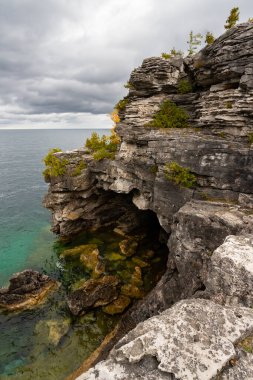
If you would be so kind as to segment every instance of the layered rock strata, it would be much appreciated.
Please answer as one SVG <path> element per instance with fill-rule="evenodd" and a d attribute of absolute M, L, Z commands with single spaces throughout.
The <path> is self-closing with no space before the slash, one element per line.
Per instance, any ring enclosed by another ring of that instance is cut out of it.
<path fill-rule="evenodd" d="M 207 326 L 212 320 L 217 322 L 216 327 L 208 330 L 207 345 L 224 343 L 224 350 L 219 351 L 218 360 L 215 352 L 205 357 L 209 359 L 203 364 L 200 357 L 207 353 L 203 344 L 196 345 L 201 352 L 195 358 L 195 368 L 190 367 L 191 354 L 183 361 L 185 341 L 180 335 L 180 330 L 175 332 L 181 352 L 174 363 L 166 349 L 157 350 L 152 341 L 145 333 L 147 327 L 153 335 L 156 331 L 148 321 L 138 326 L 136 330 L 125 338 L 126 347 L 134 347 L 140 355 L 135 357 L 126 349 L 115 348 L 107 362 L 100 365 L 84 379 L 107 379 L 144 378 L 148 369 L 151 379 L 212 379 L 220 370 L 224 379 L 248 379 L 253 378 L 249 355 L 235 345 L 252 334 L 252 310 L 247 309 L 252 306 L 253 222 L 253 23 L 245 23 L 234 27 L 193 57 L 165 59 L 156 57 L 144 60 L 142 66 L 132 72 L 129 82 L 130 88 L 125 107 L 119 111 L 120 121 L 116 129 L 121 139 L 115 160 L 94 161 L 84 149 L 69 153 L 58 153 L 58 157 L 67 159 L 69 163 L 65 176 L 50 179 L 49 191 L 45 199 L 45 206 L 53 211 L 53 230 L 64 238 L 85 229 L 110 226 L 124 232 L 140 224 L 140 210 L 149 210 L 156 214 L 161 227 L 166 233 L 170 252 L 165 274 L 150 294 L 136 306 L 128 311 L 126 319 L 121 325 L 123 334 L 140 322 L 165 310 L 165 317 L 154 317 L 162 320 L 175 311 L 174 323 L 191 330 L 191 308 L 197 310 L 205 309 L 212 317 L 209 322 L 202 317 L 203 326 Z M 148 125 L 164 100 L 172 100 L 189 114 L 189 128 L 155 129 Z M 188 168 L 197 180 L 194 188 L 185 188 L 167 180 L 164 174 L 166 165 L 174 162 Z M 226 326 L 219 318 L 220 314 L 233 321 L 242 333 L 234 336 L 233 329 L 227 334 Z M 87 166 L 77 178 L 70 175 L 80 159 L 86 162 Z M 185 94 L 179 93 L 181 79 L 187 80 L 192 85 L 192 92 Z M 130 376 L 134 361 L 138 362 L 135 374 Z M 162 345 L 168 346 L 165 335 L 161 336 Z M 238 364 L 233 369 L 228 360 L 235 360 Z M 168 309 L 177 302 L 188 298 L 197 298 L 190 301 L 183 301 Z M 145 335 L 145 342 L 140 343 L 139 335 Z M 249 322 L 242 318 L 245 312 Z M 181 314 L 182 308 L 189 311 Z M 124 377 L 124 370 L 130 377 Z"/>

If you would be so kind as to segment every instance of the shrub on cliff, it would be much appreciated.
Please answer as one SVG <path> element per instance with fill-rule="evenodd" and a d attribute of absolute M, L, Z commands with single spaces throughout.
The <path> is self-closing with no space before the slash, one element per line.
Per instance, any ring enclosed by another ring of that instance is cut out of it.
<path fill-rule="evenodd" d="M 205 43 L 208 45 L 214 44 L 212 43 L 216 40 L 215 39 L 212 33 L 211 32 L 207 32 L 205 36 Z"/>
<path fill-rule="evenodd" d="M 183 52 L 181 50 L 177 50 L 174 48 L 173 47 L 170 51 L 170 53 L 163 53 L 161 54 L 162 58 L 166 59 L 175 58 L 179 58 L 183 57 Z"/>
<path fill-rule="evenodd" d="M 46 179 L 50 177 L 55 177 L 63 175 L 66 173 L 66 165 L 68 164 L 68 160 L 63 158 L 63 159 L 60 158 L 54 155 L 54 153 L 61 152 L 62 152 L 62 150 L 58 148 L 52 148 L 44 158 L 43 160 L 46 167 L 43 172 L 43 175 Z"/>
<path fill-rule="evenodd" d="M 184 94 L 192 92 L 193 90 L 192 86 L 188 79 L 181 79 L 178 84 L 178 87 L 177 92 L 181 94 Z"/>
<path fill-rule="evenodd" d="M 177 162 L 174 161 L 170 163 L 165 165 L 164 175 L 166 179 L 180 186 L 181 187 L 187 188 L 191 188 L 195 187 L 197 183 L 196 180 L 196 176 L 190 172 L 190 169 L 185 167 L 180 166 Z"/>
<path fill-rule="evenodd" d="M 234 7 L 230 12 L 230 14 L 226 21 L 226 24 L 224 26 L 225 29 L 230 29 L 234 26 L 236 25 L 236 24 L 239 20 L 239 7 Z"/>
<path fill-rule="evenodd" d="M 129 102 L 129 99 L 128 98 L 124 98 L 124 99 L 119 100 L 117 104 L 115 105 L 115 109 L 118 111 L 124 111 L 126 107 L 126 106 Z"/>
<path fill-rule="evenodd" d="M 181 108 L 176 105 L 176 104 L 169 100 L 165 100 L 162 104 L 159 111 L 153 116 L 153 120 L 149 123 L 148 122 L 148 126 L 155 128 L 180 128 L 189 127 L 188 123 L 189 115 Z"/>
<path fill-rule="evenodd" d="M 203 37 L 201 34 L 201 33 L 194 34 L 192 30 L 189 35 L 189 41 L 187 41 L 188 46 L 189 44 L 188 53 L 189 55 L 193 55 L 197 50 L 199 45 L 201 45 L 201 41 Z"/>
<path fill-rule="evenodd" d="M 80 161 L 78 165 L 76 166 L 71 174 L 73 177 L 78 176 L 82 174 L 82 170 L 84 170 L 87 166 L 87 165 L 84 161 Z"/>
<path fill-rule="evenodd" d="M 101 138 L 96 132 L 93 132 L 91 138 L 87 138 L 85 146 L 89 149 L 90 149 L 92 153 L 95 160 L 100 160 L 104 158 L 113 159 L 115 158 L 115 154 L 117 150 L 118 145 L 120 141 L 119 137 L 116 133 L 114 129 L 113 129 L 110 136 L 105 136 L 104 134 Z"/>

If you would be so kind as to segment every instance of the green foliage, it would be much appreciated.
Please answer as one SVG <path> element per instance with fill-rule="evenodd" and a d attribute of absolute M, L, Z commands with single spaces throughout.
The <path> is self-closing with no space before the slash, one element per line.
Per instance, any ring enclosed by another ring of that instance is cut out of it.
<path fill-rule="evenodd" d="M 214 44 L 212 43 L 216 40 L 215 39 L 212 33 L 211 32 L 207 32 L 205 36 L 205 43 L 208 45 Z"/>
<path fill-rule="evenodd" d="M 78 165 L 77 165 L 72 173 L 72 176 L 79 176 L 81 174 L 82 170 L 86 168 L 87 166 L 87 165 L 84 161 L 80 161 Z"/>
<path fill-rule="evenodd" d="M 195 175 L 191 173 L 189 168 L 185 168 L 179 165 L 177 162 L 174 161 L 170 163 L 165 165 L 165 169 L 164 174 L 166 179 L 180 186 L 181 187 L 187 188 L 191 188 L 195 187 L 197 183 Z"/>
<path fill-rule="evenodd" d="M 230 14 L 226 21 L 226 24 L 224 26 L 225 29 L 230 29 L 234 26 L 236 25 L 236 24 L 239 20 L 239 7 L 235 7 L 231 9 Z"/>
<path fill-rule="evenodd" d="M 226 102 L 226 108 L 228 109 L 232 109 L 233 107 L 233 105 L 231 101 L 227 101 L 229 102 Z"/>
<path fill-rule="evenodd" d="M 57 157 L 54 153 L 61 152 L 62 152 L 62 150 L 58 148 L 53 148 L 48 152 L 47 156 L 45 156 L 43 160 L 46 167 L 44 171 L 43 170 L 43 175 L 45 178 L 54 177 L 60 176 L 65 174 L 66 172 L 66 165 L 69 163 L 68 160 Z"/>
<path fill-rule="evenodd" d="M 189 115 L 181 108 L 176 105 L 176 104 L 169 100 L 165 100 L 161 105 L 160 110 L 153 116 L 153 120 L 147 125 L 156 128 L 180 128 L 189 127 L 188 123 Z"/>
<path fill-rule="evenodd" d="M 225 138 L 226 134 L 225 136 L 225 132 L 222 131 L 218 133 L 218 136 L 222 138 Z"/>
<path fill-rule="evenodd" d="M 161 54 L 162 58 L 167 59 L 168 59 L 172 58 L 171 54 L 165 53 L 163 53 Z"/>
<path fill-rule="evenodd" d="M 199 45 L 201 45 L 201 41 L 203 37 L 200 33 L 194 34 L 193 35 L 193 31 L 191 31 L 189 35 L 189 41 L 187 41 L 188 45 L 189 45 L 188 52 L 189 55 L 193 55 L 196 51 Z"/>
<path fill-rule="evenodd" d="M 253 18 L 249 18 L 248 21 L 249 22 L 253 22 Z"/>
<path fill-rule="evenodd" d="M 117 111 L 121 111 L 125 110 L 126 106 L 129 102 L 129 99 L 128 98 L 124 98 L 124 99 L 119 100 L 117 104 L 116 103 L 115 108 Z"/>
<path fill-rule="evenodd" d="M 114 130 L 112 130 L 110 136 L 105 136 L 104 134 L 101 138 L 96 132 L 93 132 L 91 138 L 86 140 L 86 144 L 85 145 L 93 154 L 93 158 L 96 160 L 101 160 L 104 158 L 114 159 L 120 139 Z"/>
<path fill-rule="evenodd" d="M 130 84 L 132 83 L 128 81 L 125 85 L 124 83 L 124 87 L 127 89 L 134 89 L 134 85 L 132 84 Z"/>
<path fill-rule="evenodd" d="M 181 79 L 178 84 L 177 92 L 181 94 L 184 94 L 189 93 L 193 91 L 192 86 L 188 79 Z"/>
<path fill-rule="evenodd" d="M 150 167 L 150 171 L 152 174 L 156 174 L 158 171 L 158 166 L 155 164 Z"/>
<path fill-rule="evenodd" d="M 237 345 L 242 348 L 245 351 L 249 353 L 253 353 L 253 336 L 250 336 L 246 338 Z"/>
<path fill-rule="evenodd" d="M 250 144 L 253 144 L 253 133 L 252 132 L 248 134 L 248 140 Z"/>
<path fill-rule="evenodd" d="M 174 57 L 179 56 L 177 57 L 182 57 L 183 56 L 183 52 L 181 50 L 177 50 L 173 47 L 170 52 L 170 54 Z"/>
<path fill-rule="evenodd" d="M 93 156 L 94 160 L 99 160 L 97 161 L 104 159 L 104 158 L 113 159 L 115 158 L 115 152 L 111 152 L 106 148 L 104 147 L 93 153 Z"/>
<path fill-rule="evenodd" d="M 167 59 L 169 59 L 175 57 L 183 57 L 183 52 L 181 50 L 177 50 L 174 48 L 173 47 L 170 51 L 170 53 L 163 53 L 161 54 L 162 58 Z"/>

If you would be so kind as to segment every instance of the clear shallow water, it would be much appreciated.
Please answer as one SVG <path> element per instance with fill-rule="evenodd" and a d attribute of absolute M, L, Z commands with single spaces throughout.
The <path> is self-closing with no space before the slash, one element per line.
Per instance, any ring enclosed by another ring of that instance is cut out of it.
<path fill-rule="evenodd" d="M 42 199 L 48 187 L 41 174 L 43 169 L 42 159 L 51 147 L 58 147 L 64 150 L 70 150 L 82 146 L 92 132 L 91 130 L 0 130 L 0 286 L 5 285 L 12 273 L 31 267 L 35 269 L 40 269 L 44 261 L 52 256 L 52 243 L 55 238 L 49 228 L 50 213 L 42 207 Z M 98 133 L 108 133 L 108 130 L 99 130 Z"/>

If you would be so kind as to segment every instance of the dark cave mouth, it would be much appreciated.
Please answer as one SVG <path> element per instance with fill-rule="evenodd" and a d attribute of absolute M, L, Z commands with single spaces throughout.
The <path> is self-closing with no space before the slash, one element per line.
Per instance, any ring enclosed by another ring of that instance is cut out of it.
<path fill-rule="evenodd" d="M 127 194 L 117 193 L 110 191 L 103 191 L 102 195 L 106 201 L 103 205 L 96 210 L 96 225 L 100 228 L 89 228 L 85 228 L 78 235 L 74 235 L 70 240 L 60 242 L 56 247 L 56 253 L 60 260 L 57 276 L 56 276 L 63 285 L 68 293 L 75 283 L 83 279 L 90 279 L 108 275 L 118 276 L 121 285 L 124 289 L 123 294 L 131 298 L 131 303 L 145 296 L 156 284 L 165 272 L 169 251 L 167 245 L 168 235 L 160 225 L 156 214 L 151 210 L 140 210 L 133 204 L 132 199 L 136 193 L 136 189 Z M 99 275 L 95 273 L 95 269 L 89 263 L 87 268 L 79 261 L 85 246 L 94 245 L 99 253 L 97 262 L 102 269 Z M 64 258 L 64 252 L 70 250 L 80 250 L 80 254 Z"/>

